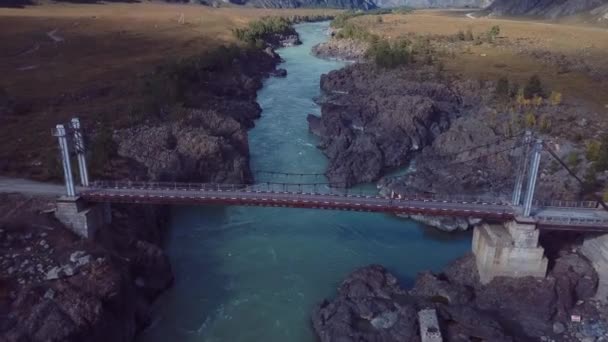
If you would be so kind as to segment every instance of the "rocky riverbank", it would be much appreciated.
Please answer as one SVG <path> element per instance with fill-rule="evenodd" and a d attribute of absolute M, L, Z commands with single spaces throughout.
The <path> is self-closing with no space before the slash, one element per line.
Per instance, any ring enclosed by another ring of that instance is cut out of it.
<path fill-rule="evenodd" d="M 358 63 L 322 76 L 321 81 L 321 88 L 325 96 L 323 104 L 321 117 L 308 116 L 311 131 L 321 137 L 320 147 L 329 159 L 327 175 L 332 183 L 348 186 L 363 182 L 377 181 L 387 170 L 406 165 L 416 153 L 432 143 L 439 135 L 449 129 L 451 121 L 462 115 L 464 111 L 480 105 L 479 87 L 463 88 L 462 92 L 456 91 L 456 84 L 444 78 L 430 66 L 409 67 L 389 70 L 378 67 L 370 63 Z"/>
<path fill-rule="evenodd" d="M 428 272 L 419 274 L 413 287 L 408 290 L 401 287 L 396 277 L 380 265 L 371 265 L 354 271 L 341 283 L 336 299 L 322 301 L 312 314 L 312 324 L 320 341 L 420 341 L 417 313 L 421 310 L 431 308 L 436 310 L 442 335 L 446 341 L 596 341 L 602 340 L 608 336 L 608 308 L 591 299 L 597 285 L 597 275 L 587 259 L 570 250 L 559 253 L 546 279 L 522 278 L 497 278 L 486 285 L 480 285 L 473 255 L 468 255 L 454 262 L 438 275 Z M 571 315 L 578 315 L 583 319 L 580 323 L 571 321 Z"/>
<path fill-rule="evenodd" d="M 515 171 L 521 151 L 522 137 L 525 126 L 521 112 L 502 113 L 495 97 L 496 82 L 467 80 L 445 74 L 434 66 L 417 63 L 394 69 L 382 69 L 370 63 L 358 63 L 322 76 L 321 83 L 323 94 L 322 113 L 320 117 L 309 115 L 309 130 L 321 137 L 320 147 L 330 160 L 327 171 L 330 181 L 340 186 L 380 180 L 380 184 L 398 193 L 421 192 L 483 196 L 489 195 L 507 200 L 513 185 Z M 547 199 L 570 192 L 574 194 L 580 185 L 568 181 L 567 172 L 556 167 L 550 156 L 543 157 L 541 177 L 536 198 Z M 553 121 L 552 134 L 538 132 L 564 159 L 574 148 L 560 122 Z M 536 115 L 541 118 L 546 115 L 582 109 L 572 104 L 553 105 L 546 103 L 535 107 Z M 405 176 L 381 178 L 389 171 L 411 165 L 415 165 Z"/>
<path fill-rule="evenodd" d="M 510 100 L 500 96 L 498 80 L 472 80 L 444 70 L 440 60 L 413 55 L 413 61 L 403 66 L 387 69 L 365 60 L 363 52 L 352 54 L 353 46 L 349 39 L 333 39 L 314 48 L 313 52 L 323 57 L 358 59 L 358 63 L 322 76 L 320 86 L 323 92 L 321 117 L 310 115 L 308 119 L 310 131 L 322 138 L 319 147 L 330 160 L 326 174 L 331 182 L 340 187 L 366 182 L 377 182 L 384 194 L 426 193 L 444 195 L 458 194 L 485 200 L 509 202 L 523 149 L 523 132 L 530 129 L 563 160 L 571 160 L 571 167 L 580 179 L 589 178 L 589 170 L 593 169 L 592 162 L 587 159 L 589 142 L 581 142 L 583 134 L 590 139 L 598 139 L 604 131 L 604 122 L 596 112 L 579 101 L 562 101 L 560 93 L 551 98 L 531 100 L 511 95 Z M 541 159 L 540 176 L 534 198 L 540 200 L 562 199 L 579 200 L 582 187 L 545 149 Z M 460 220 L 430 217 L 412 218 L 447 231 L 469 229 L 476 218 Z M 608 178 L 608 172 L 597 172 L 595 183 L 605 182 Z M 385 176 L 394 171 L 400 171 L 401 176 Z M 550 91 L 544 88 L 546 97 Z"/>
<path fill-rule="evenodd" d="M 183 101 L 179 106 L 170 108 L 166 118 L 148 122 L 115 132 L 113 138 L 117 145 L 117 155 L 135 161 L 145 170 L 144 174 L 132 175 L 132 179 L 137 177 L 157 181 L 176 181 L 244 184 L 253 181 L 249 165 L 249 154 L 247 130 L 254 126 L 254 120 L 260 116 L 261 109 L 256 100 L 257 91 L 261 88 L 263 78 L 273 75 L 280 76 L 285 73 L 275 69 L 280 62 L 280 58 L 270 47 L 264 50 L 256 49 L 240 49 L 225 53 L 233 57 L 229 64 L 220 59 L 211 59 L 215 64 L 208 66 L 195 64 L 182 67 L 189 73 L 197 74 L 197 78 L 185 79 L 181 87 Z"/>
<path fill-rule="evenodd" d="M 48 200 L 27 198 L 16 195 L 5 195 L 0 202 L 0 280 L 0 341 L 130 341 L 149 322 L 150 306 L 153 300 L 172 283 L 173 277 L 168 259 L 160 247 L 162 239 L 164 215 L 162 210 L 139 206 L 115 207 L 113 211 L 114 222 L 100 231 L 96 241 L 81 240 L 55 220 L 52 214 L 54 203 Z"/>
<path fill-rule="evenodd" d="M 365 53 L 370 45 L 359 40 L 349 39 L 330 39 L 325 42 L 314 46 L 312 49 L 312 53 L 319 58 L 344 60 L 349 61 L 363 61 L 365 57 Z"/>

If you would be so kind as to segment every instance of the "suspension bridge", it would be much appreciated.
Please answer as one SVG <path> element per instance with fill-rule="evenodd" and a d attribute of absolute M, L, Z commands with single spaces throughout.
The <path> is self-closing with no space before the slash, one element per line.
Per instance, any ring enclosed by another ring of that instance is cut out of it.
<path fill-rule="evenodd" d="M 542 140 L 534 140 L 530 132 L 498 141 L 469 148 L 447 155 L 435 157 L 445 159 L 482 149 L 487 149 L 509 139 L 517 142 L 506 148 L 494 148 L 492 152 L 456 162 L 465 163 L 471 160 L 521 149 L 512 198 L 508 200 L 502 198 L 468 196 L 455 194 L 443 195 L 425 193 L 389 194 L 381 195 L 376 191 L 358 191 L 330 183 L 307 183 L 265 182 L 254 184 L 218 184 L 196 183 L 124 182 L 90 181 L 87 169 L 83 133 L 78 119 L 73 119 L 69 125 L 57 125 L 53 135 L 58 137 L 63 163 L 67 196 L 72 198 L 78 196 L 87 202 L 204 205 L 234 205 L 284 207 L 378 212 L 398 214 L 481 218 L 497 222 L 522 218 L 536 223 L 539 228 L 588 231 L 608 231 L 608 212 L 601 201 L 578 202 L 557 200 L 545 202 L 534 201 L 534 195 L 543 144 Z M 77 188 L 74 184 L 70 160 L 72 152 L 77 156 L 81 186 Z M 295 176 L 323 176 L 319 174 L 294 174 L 265 170 L 258 173 L 270 175 Z"/>
<path fill-rule="evenodd" d="M 580 183 L 584 182 L 540 139 L 534 138 L 530 132 L 435 157 L 447 161 L 444 165 L 466 164 L 478 159 L 506 153 L 516 161 L 514 188 L 510 198 L 453 194 L 445 195 L 426 193 L 396 192 L 390 189 L 366 191 L 350 189 L 344 184 L 324 182 L 259 182 L 255 184 L 232 184 L 90 181 L 86 163 L 86 151 L 80 122 L 75 118 L 67 125 L 57 125 L 53 133 L 58 139 L 65 179 L 65 195 L 57 201 L 56 217 L 82 237 L 93 237 L 95 231 L 111 221 L 110 203 L 135 203 L 169 205 L 230 205 L 363 211 L 396 214 L 461 217 L 483 219 L 484 223 L 475 226 L 472 247 L 481 281 L 485 283 L 497 276 L 524 276 L 545 277 L 548 261 L 539 242 L 539 230 L 564 230 L 585 233 L 608 233 L 608 208 L 601 198 L 583 202 L 558 200 L 540 201 L 534 199 L 542 152 L 545 150 Z M 598 269 L 608 267 L 608 235 L 589 234 L 582 249 Z M 80 186 L 75 186 L 70 157 L 75 154 L 78 159 Z M 281 171 L 269 170 L 257 172 L 269 175 L 298 176 Z M 608 292 L 608 278 L 600 281 L 603 291 Z M 300 177 L 325 177 L 318 174 L 299 174 Z M 513 142 L 504 149 L 505 141 Z"/>
<path fill-rule="evenodd" d="M 254 185 L 241 185 L 190 183 L 125 182 L 95 182 L 78 194 L 88 202 L 201 205 L 233 205 L 301 208 L 377 212 L 397 214 L 483 218 L 492 221 L 507 221 L 523 215 L 522 209 L 514 206 L 510 203 L 490 198 L 468 196 L 423 194 L 395 195 L 382 196 L 364 191 L 348 191 L 308 184 L 270 183 Z M 532 208 L 532 217 L 541 229 L 550 229 L 596 231 L 608 231 L 608 213 L 598 208 L 597 202 L 549 201 L 536 203 Z"/>

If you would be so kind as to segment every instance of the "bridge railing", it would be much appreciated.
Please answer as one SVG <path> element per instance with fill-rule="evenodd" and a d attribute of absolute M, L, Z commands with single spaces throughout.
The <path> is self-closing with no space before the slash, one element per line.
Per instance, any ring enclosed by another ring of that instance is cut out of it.
<path fill-rule="evenodd" d="M 536 200 L 532 203 L 534 207 L 545 207 L 568 208 L 574 208 L 593 209 L 598 208 L 599 204 L 597 201 L 578 201 L 556 200 Z"/>
<path fill-rule="evenodd" d="M 97 189 L 133 189 L 176 190 L 201 191 L 218 191 L 263 192 L 317 194 L 334 195 L 378 195 L 378 192 L 364 189 L 346 189 L 333 187 L 329 187 L 326 183 L 270 183 L 270 182 L 254 184 L 234 184 L 212 183 L 192 183 L 170 182 L 148 182 L 126 181 L 96 181 L 91 184 L 90 188 Z"/>
<path fill-rule="evenodd" d="M 394 198 L 413 199 L 430 199 L 434 201 L 452 202 L 456 202 L 466 204 L 480 204 L 503 205 L 508 205 L 510 204 L 508 200 L 497 197 L 495 197 L 484 195 L 470 195 L 448 194 L 426 193 L 396 193 Z"/>
<path fill-rule="evenodd" d="M 247 192 L 252 192 L 326 195 L 330 196 L 393 198 L 397 199 L 448 202 L 455 203 L 488 205 L 510 205 L 509 200 L 485 195 L 468 195 L 425 193 L 397 193 L 381 194 L 377 189 L 369 188 L 342 188 L 332 187 L 325 183 L 273 183 L 269 182 L 253 184 L 193 183 L 171 182 L 115 181 L 94 181 L 89 188 L 108 189 L 171 190 L 204 191 L 215 191 L 226 192 L 230 191 Z M 598 207 L 598 203 L 594 201 L 572 201 L 552 200 L 544 201 L 536 200 L 532 206 L 539 208 L 555 207 L 562 208 L 577 208 L 594 209 Z"/>
<path fill-rule="evenodd" d="M 553 216 L 535 216 L 535 219 L 540 223 L 562 225 L 569 225 L 567 226 L 576 225 L 593 225 L 604 226 L 608 225 L 608 219 L 598 218 L 589 218 L 575 217 Z"/>
<path fill-rule="evenodd" d="M 230 184 L 202 183 L 158 182 L 119 181 L 96 181 L 91 184 L 91 189 L 121 189 L 154 190 L 204 191 L 278 193 L 332 196 L 378 198 L 392 198 L 398 200 L 410 200 L 423 201 L 446 202 L 468 204 L 493 205 L 509 205 L 508 201 L 489 196 L 459 195 L 436 194 L 430 193 L 398 193 L 382 194 L 376 189 L 363 189 L 359 188 L 349 189 L 330 187 L 326 184 L 312 183 L 301 184 L 287 183 Z"/>

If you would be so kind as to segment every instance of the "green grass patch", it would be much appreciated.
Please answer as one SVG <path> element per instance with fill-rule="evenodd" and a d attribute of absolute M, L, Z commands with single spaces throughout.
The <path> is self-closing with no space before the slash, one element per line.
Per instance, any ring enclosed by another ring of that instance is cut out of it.
<path fill-rule="evenodd" d="M 279 34 L 296 34 L 295 30 L 292 26 L 292 22 L 288 19 L 281 17 L 269 17 L 250 22 L 246 28 L 237 28 L 232 30 L 235 37 L 239 40 L 248 44 L 255 45 L 259 45 L 263 42 L 268 40 L 272 35 Z"/>
<path fill-rule="evenodd" d="M 367 15 L 375 15 L 398 14 L 407 14 L 412 13 L 413 9 L 409 7 L 400 7 L 398 8 L 394 8 L 388 9 L 382 8 L 374 9 L 366 11 L 347 11 L 339 14 L 335 16 L 330 25 L 333 28 L 337 29 L 342 28 L 346 25 L 348 20 L 357 17 Z"/>
<path fill-rule="evenodd" d="M 402 40 L 392 43 L 384 39 L 380 39 L 372 42 L 366 53 L 367 58 L 373 61 L 379 66 L 385 68 L 394 68 L 403 65 L 410 64 L 412 55 L 411 44 L 410 40 Z"/>
<path fill-rule="evenodd" d="M 370 42 L 374 40 L 378 40 L 379 38 L 378 36 L 371 33 L 366 29 L 360 26 L 353 23 L 346 23 L 346 25 L 334 36 L 338 39 L 352 39 Z"/>
<path fill-rule="evenodd" d="M 168 112 L 171 108 L 189 105 L 196 90 L 205 85 L 211 72 L 217 72 L 231 68 L 235 59 L 242 58 L 243 54 L 253 51 L 254 47 L 234 45 L 222 46 L 193 57 L 185 58 L 173 61 L 158 67 L 153 74 L 146 77 L 144 88 L 143 107 L 132 109 L 131 125 L 147 119 L 161 119 L 162 113 Z M 149 113 L 157 116 L 150 118 Z"/>

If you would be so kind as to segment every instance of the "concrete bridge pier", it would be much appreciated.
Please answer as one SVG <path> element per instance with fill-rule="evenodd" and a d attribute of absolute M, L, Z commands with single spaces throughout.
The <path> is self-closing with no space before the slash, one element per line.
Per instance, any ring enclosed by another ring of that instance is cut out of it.
<path fill-rule="evenodd" d="M 75 196 L 63 196 L 57 200 L 56 205 L 55 217 L 68 228 L 78 235 L 84 238 L 93 238 L 97 229 L 107 224 L 111 223 L 111 209 L 109 203 L 87 203 L 82 198 Z"/>
<path fill-rule="evenodd" d="M 475 256 L 480 279 L 483 284 L 489 283 L 495 277 L 503 276 L 514 277 L 524 277 L 529 276 L 542 278 L 546 276 L 548 261 L 544 254 L 544 250 L 539 244 L 539 232 L 533 220 L 518 217 L 515 221 L 511 221 L 504 224 L 481 224 L 474 228 L 472 249 Z"/>
<path fill-rule="evenodd" d="M 596 299 L 604 302 L 608 301 L 608 234 L 600 234 L 596 235 L 593 235 L 586 237 L 581 250 L 581 253 L 590 260 L 598 275 L 599 281 L 597 291 L 595 297 Z"/>

